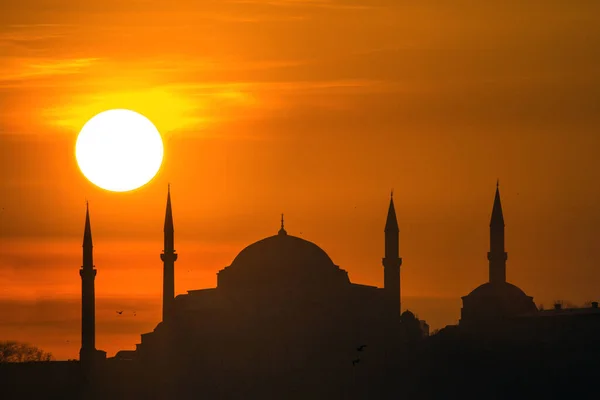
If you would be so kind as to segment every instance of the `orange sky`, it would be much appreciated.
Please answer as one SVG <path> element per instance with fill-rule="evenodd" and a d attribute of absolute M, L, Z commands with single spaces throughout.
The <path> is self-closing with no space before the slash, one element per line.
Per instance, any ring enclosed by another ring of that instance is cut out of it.
<path fill-rule="evenodd" d="M 438 328 L 458 320 L 461 297 L 487 279 L 488 226 L 496 178 L 500 178 L 507 233 L 508 280 L 524 289 L 539 304 L 561 299 L 577 304 L 599 298 L 600 272 L 597 256 L 600 234 L 600 163 L 596 155 L 600 146 L 600 3 L 592 1 L 437 1 L 365 0 L 129 1 L 88 2 L 60 0 L 21 0 L 0 6 L 0 208 L 0 339 L 28 340 L 64 359 L 78 357 L 81 247 L 86 197 L 90 202 L 97 280 L 97 347 L 110 352 L 135 347 L 141 333 L 151 331 L 160 318 L 162 228 L 167 183 L 171 181 L 176 233 L 176 293 L 216 285 L 216 271 L 228 265 L 244 246 L 278 231 L 280 212 L 286 213 L 286 231 L 319 244 L 356 282 L 381 286 L 384 225 L 390 190 L 393 186 L 401 234 L 403 304 Z M 96 188 L 81 175 L 74 159 L 74 144 L 80 128 L 93 115 L 108 108 L 129 108 L 144 114 L 155 123 L 165 139 L 165 161 L 157 177 L 145 187 L 130 193 L 109 193 Z"/>

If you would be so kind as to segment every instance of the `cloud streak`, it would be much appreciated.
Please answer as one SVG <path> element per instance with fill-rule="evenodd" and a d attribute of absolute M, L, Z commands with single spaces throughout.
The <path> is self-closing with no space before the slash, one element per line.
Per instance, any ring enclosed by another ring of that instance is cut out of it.
<path fill-rule="evenodd" d="M 247 4 L 280 7 L 311 8 L 341 10 L 362 10 L 371 9 L 375 7 L 362 3 L 348 4 L 342 1 L 320 0 L 227 0 L 227 3 L 236 4 Z"/>
<path fill-rule="evenodd" d="M 5 64 L 0 70 L 1 77 L 0 82 L 0 88 L 5 82 L 19 81 L 36 78 L 43 78 L 53 77 L 59 75 L 68 75 L 81 73 L 86 69 L 98 63 L 99 58 L 83 58 L 61 59 L 45 59 L 24 58 L 19 59 L 14 59 L 9 63 Z"/>

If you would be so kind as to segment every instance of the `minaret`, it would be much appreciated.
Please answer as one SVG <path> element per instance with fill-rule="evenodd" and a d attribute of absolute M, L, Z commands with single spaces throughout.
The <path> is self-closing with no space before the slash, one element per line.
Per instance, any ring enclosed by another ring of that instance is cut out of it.
<path fill-rule="evenodd" d="M 400 316 L 401 307 L 400 284 L 400 267 L 403 261 L 399 256 L 399 229 L 393 201 L 393 192 L 392 190 L 385 228 L 385 257 L 383 258 L 384 274 L 384 289 L 389 300 L 390 307 L 394 315 Z"/>
<path fill-rule="evenodd" d="M 96 352 L 95 345 L 95 289 L 94 282 L 97 271 L 94 267 L 93 260 L 93 248 L 89 212 L 89 208 L 86 202 L 86 216 L 83 243 L 83 264 L 80 271 L 82 282 L 82 343 L 80 351 L 80 360 L 85 362 L 92 361 Z"/>
<path fill-rule="evenodd" d="M 160 256 L 163 263 L 163 305 L 162 316 L 163 321 L 168 319 L 170 307 L 174 297 L 174 263 L 178 257 L 174 249 L 174 229 L 170 193 L 170 184 L 168 187 L 168 191 L 164 229 L 164 248 L 163 252 Z"/>
<path fill-rule="evenodd" d="M 499 190 L 499 181 L 497 185 L 490 224 L 490 251 L 488 252 L 489 268 L 489 279 L 490 283 L 502 283 L 506 282 L 506 268 L 507 254 L 504 246 L 505 242 L 504 221 L 500 197 Z"/>

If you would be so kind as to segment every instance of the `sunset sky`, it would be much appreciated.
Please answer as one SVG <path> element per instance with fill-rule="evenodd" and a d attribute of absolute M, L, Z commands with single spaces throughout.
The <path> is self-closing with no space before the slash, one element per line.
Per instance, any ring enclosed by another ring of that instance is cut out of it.
<path fill-rule="evenodd" d="M 86 198 L 89 202 L 96 264 L 97 347 L 112 356 L 119 349 L 130 349 L 159 322 L 162 272 L 160 257 L 167 186 L 171 182 L 176 244 L 176 292 L 216 286 L 216 275 L 248 244 L 277 233 L 281 212 L 285 213 L 287 232 L 319 244 L 354 282 L 382 286 L 383 228 L 392 187 L 400 228 L 403 305 L 436 328 L 458 322 L 462 297 L 487 279 L 488 227 L 497 177 L 499 181 L 506 223 L 507 279 L 548 307 L 557 299 L 579 305 L 600 298 L 600 51 L 600 2 L 592 0 L 532 0 L 444 1 L 362 0 L 116 1 L 19 0 L 2 3 L 0 11 L 0 338 L 30 341 L 62 359 L 77 358 L 80 345 L 80 269 Z M 155 179 L 135 192 L 119 193 L 103 191 L 86 180 L 77 166 L 73 149 L 80 128 L 94 115 L 110 108 L 129 108 L 151 119 L 164 137 L 164 164 Z"/>

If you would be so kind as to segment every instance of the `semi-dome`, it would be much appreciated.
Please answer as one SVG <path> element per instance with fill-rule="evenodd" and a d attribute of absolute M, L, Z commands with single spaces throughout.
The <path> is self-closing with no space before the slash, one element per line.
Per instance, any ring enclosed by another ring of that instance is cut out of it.
<path fill-rule="evenodd" d="M 255 286 L 258 282 L 277 284 L 293 283 L 296 285 L 302 282 L 319 284 L 331 282 L 338 282 L 349 283 L 347 272 L 336 266 L 326 252 L 316 244 L 298 237 L 289 235 L 282 228 L 277 235 L 268 237 L 251 244 L 245 248 L 235 257 L 230 265 L 218 273 L 218 286 L 236 281 L 236 285 Z"/>

